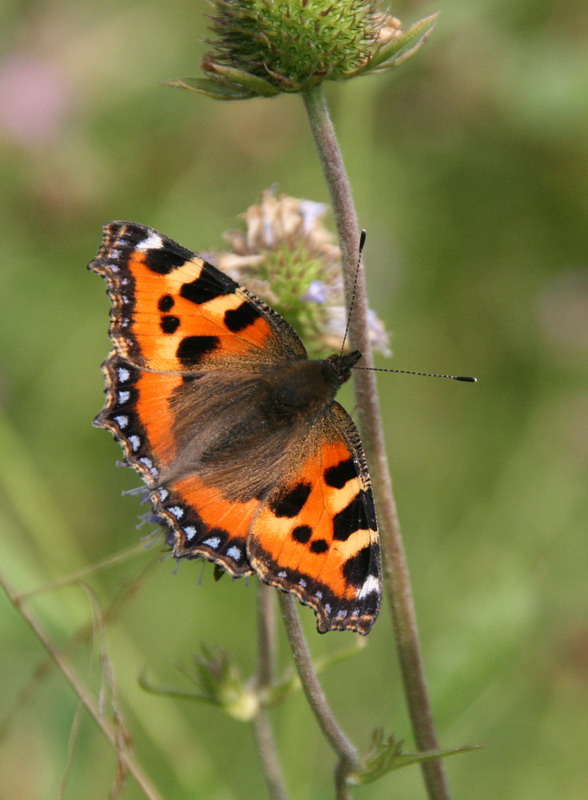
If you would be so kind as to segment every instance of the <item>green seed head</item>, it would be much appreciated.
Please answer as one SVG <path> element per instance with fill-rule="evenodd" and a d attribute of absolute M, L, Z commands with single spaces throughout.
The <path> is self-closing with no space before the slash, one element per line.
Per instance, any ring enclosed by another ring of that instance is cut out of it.
<path fill-rule="evenodd" d="M 214 48 L 202 58 L 201 66 L 206 78 L 176 78 L 165 82 L 169 85 L 203 93 L 218 99 L 245 99 L 256 96 L 270 97 L 283 92 L 302 92 L 323 81 L 347 79 L 373 71 L 380 71 L 399 65 L 420 48 L 434 25 L 437 15 L 426 18 L 403 30 L 399 19 L 377 9 L 374 0 L 211 0 L 213 7 L 211 30 L 216 37 L 210 43 Z"/>
<path fill-rule="evenodd" d="M 218 38 L 214 43 L 214 50 L 205 58 L 204 69 L 216 63 L 238 69 L 269 81 L 282 91 L 298 91 L 322 80 L 341 78 L 357 69 L 368 60 L 385 20 L 376 10 L 372 2 L 364 0 L 216 0 L 212 29 Z"/>

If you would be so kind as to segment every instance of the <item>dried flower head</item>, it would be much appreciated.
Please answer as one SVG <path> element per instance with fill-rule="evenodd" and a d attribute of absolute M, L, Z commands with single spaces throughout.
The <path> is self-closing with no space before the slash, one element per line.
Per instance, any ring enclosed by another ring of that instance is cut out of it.
<path fill-rule="evenodd" d="M 341 255 L 332 233 L 324 226 L 323 219 L 329 208 L 325 204 L 276 194 L 273 190 L 266 190 L 258 204 L 250 206 L 242 216 L 246 226 L 224 234 L 231 250 L 211 255 L 214 263 L 270 305 L 289 321 L 306 342 L 310 357 L 318 357 L 341 347 L 347 320 L 341 271 Z M 370 311 L 370 337 L 373 348 L 389 355 L 389 337 L 377 315 Z"/>
<path fill-rule="evenodd" d="M 256 96 L 273 96 L 283 92 L 301 92 L 325 80 L 347 79 L 374 70 L 378 71 L 396 66 L 408 58 L 422 45 L 433 26 L 437 15 L 429 16 L 404 30 L 398 19 L 378 9 L 374 0 L 213 0 L 212 31 L 216 38 L 210 42 L 214 48 L 204 56 L 201 66 L 207 78 L 176 78 L 166 84 L 201 92 L 219 99 L 244 99 Z"/>

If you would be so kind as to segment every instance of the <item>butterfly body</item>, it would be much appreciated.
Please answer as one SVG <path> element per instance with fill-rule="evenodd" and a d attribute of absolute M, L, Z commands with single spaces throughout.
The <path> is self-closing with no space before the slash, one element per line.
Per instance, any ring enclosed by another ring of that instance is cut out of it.
<path fill-rule="evenodd" d="M 367 633 L 378 613 L 381 593 L 377 528 L 368 472 L 359 436 L 351 419 L 334 398 L 361 354 L 334 355 L 322 361 L 309 360 L 297 334 L 278 314 L 222 272 L 158 232 L 135 223 L 117 222 L 106 225 L 103 245 L 89 268 L 105 277 L 112 303 L 110 334 L 115 347 L 105 362 L 107 402 L 95 423 L 111 431 L 123 447 L 128 464 L 136 469 L 147 483 L 156 516 L 167 524 L 175 557 L 205 557 L 235 576 L 257 573 L 262 580 L 294 594 L 317 613 L 319 631 L 346 629 Z"/>

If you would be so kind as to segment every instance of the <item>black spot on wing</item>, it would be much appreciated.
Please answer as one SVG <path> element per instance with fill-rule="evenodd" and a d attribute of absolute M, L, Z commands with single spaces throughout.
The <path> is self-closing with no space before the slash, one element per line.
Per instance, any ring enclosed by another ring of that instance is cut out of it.
<path fill-rule="evenodd" d="M 297 542 L 301 544 L 306 544 L 311 537 L 312 533 L 312 529 L 307 525 L 302 525 L 294 528 L 291 534 L 293 539 Z"/>
<path fill-rule="evenodd" d="M 311 491 L 311 484 L 300 482 L 293 488 L 278 495 L 270 501 L 270 507 L 276 517 L 281 517 L 292 518 L 298 515 L 306 502 Z"/>
<path fill-rule="evenodd" d="M 231 294 L 238 288 L 238 284 L 227 276 L 217 272 L 213 273 L 211 265 L 205 264 L 198 278 L 190 282 L 184 283 L 180 290 L 180 295 L 185 299 L 195 304 L 200 305 L 210 301 L 220 296 Z"/>
<path fill-rule="evenodd" d="M 243 302 L 238 308 L 226 311 L 224 317 L 224 321 L 228 329 L 232 332 L 236 333 L 241 331 L 256 321 L 261 315 L 259 311 L 249 302 Z"/>
<path fill-rule="evenodd" d="M 357 587 L 363 585 L 368 575 L 378 576 L 378 560 L 375 556 L 372 545 L 366 545 L 353 556 L 348 559 L 343 566 L 343 573 L 346 580 L 352 585 Z"/>
<path fill-rule="evenodd" d="M 159 299 L 158 304 L 158 309 L 162 312 L 167 312 L 171 310 L 175 304 L 174 298 L 170 294 L 164 295 Z"/>
<path fill-rule="evenodd" d="M 328 550 L 328 542 L 324 539 L 317 539 L 312 541 L 310 545 L 310 551 L 315 554 L 322 554 Z"/>
<path fill-rule="evenodd" d="M 198 365 L 203 356 L 214 351 L 219 346 L 219 339 L 215 336 L 189 336 L 182 339 L 177 349 L 176 354 L 183 366 L 187 368 L 191 368 Z"/>
<path fill-rule="evenodd" d="M 330 467 L 326 469 L 324 474 L 326 485 L 339 489 L 343 488 L 348 481 L 357 477 L 357 470 L 352 458 L 342 461 L 338 464 Z"/>
<path fill-rule="evenodd" d="M 350 502 L 346 507 L 336 514 L 333 520 L 333 535 L 335 540 L 341 541 L 345 541 L 354 533 L 358 530 L 375 529 L 375 518 L 372 525 L 368 515 L 367 498 L 365 491 L 360 491 Z"/>
<path fill-rule="evenodd" d="M 172 334 L 176 331 L 180 324 L 180 319 L 176 316 L 170 315 L 162 316 L 160 324 L 163 333 L 168 334 Z"/>
<path fill-rule="evenodd" d="M 163 246 L 158 248 L 152 248 L 145 251 L 145 265 L 152 271 L 158 274 L 165 275 L 182 265 L 193 257 L 193 253 L 185 248 L 170 240 L 162 237 L 163 241 Z"/>

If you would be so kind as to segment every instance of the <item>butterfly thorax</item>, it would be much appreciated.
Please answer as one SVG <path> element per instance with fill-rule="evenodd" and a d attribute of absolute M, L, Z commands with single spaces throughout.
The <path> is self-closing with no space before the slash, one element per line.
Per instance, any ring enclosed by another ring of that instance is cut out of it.
<path fill-rule="evenodd" d="M 351 368 L 362 355 L 356 351 L 342 356 L 335 354 L 324 360 L 313 360 L 303 359 L 273 370 L 270 379 L 272 390 L 268 398 L 272 407 L 268 411 L 277 421 L 281 418 L 303 417 L 311 421 L 322 409 L 330 406 L 340 386 L 349 379 Z"/>

